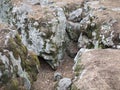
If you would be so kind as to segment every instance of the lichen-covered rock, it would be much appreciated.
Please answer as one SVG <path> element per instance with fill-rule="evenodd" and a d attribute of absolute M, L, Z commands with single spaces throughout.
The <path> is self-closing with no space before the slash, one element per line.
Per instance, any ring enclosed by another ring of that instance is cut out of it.
<path fill-rule="evenodd" d="M 77 63 L 75 68 L 73 69 L 76 70 L 78 72 L 79 72 L 77 80 L 75 81 L 74 82 L 72 86 L 71 90 L 119 90 L 120 88 L 120 71 L 119 73 L 120 69 L 120 58 L 119 54 L 120 52 L 119 50 L 111 49 L 105 49 L 101 50 L 99 49 L 97 50 L 89 50 L 85 52 L 81 53 L 83 54 L 78 54 L 76 60 L 77 58 Z"/>
<path fill-rule="evenodd" d="M 78 47 L 81 48 L 86 48 L 87 46 L 88 44 L 89 46 L 89 41 L 88 37 L 84 35 L 81 33 L 78 40 Z"/>
<path fill-rule="evenodd" d="M 54 75 L 54 81 L 58 81 L 63 78 L 61 73 L 59 72 L 55 72 Z"/>
<path fill-rule="evenodd" d="M 62 79 L 58 82 L 56 88 L 55 86 L 55 90 L 70 90 L 70 89 L 72 82 L 70 78 L 64 78 Z"/>
<path fill-rule="evenodd" d="M 11 23 L 10 22 L 12 18 L 10 17 L 12 17 L 12 13 L 11 12 L 13 7 L 11 1 L 9 0 L 1 0 L 0 3 L 0 19 L 5 22 L 7 23 Z"/>
<path fill-rule="evenodd" d="M 65 30 L 66 26 L 66 18 L 64 14 L 63 9 L 54 5 L 49 5 L 42 7 L 39 6 L 41 5 L 30 5 L 30 3 L 26 1 L 26 3 L 22 2 L 18 5 L 14 6 L 12 12 L 14 17 L 12 22 L 14 26 L 16 26 L 17 27 L 20 34 L 21 34 L 22 40 L 22 41 L 24 44 L 29 50 L 34 52 L 41 57 L 43 57 L 51 66 L 54 70 L 58 65 L 59 61 L 63 58 L 65 48 L 66 38 L 65 40 L 66 32 Z"/>
<path fill-rule="evenodd" d="M 21 39 L 16 30 L 5 29 L 1 29 L 0 27 L 0 87 L 1 87 L 6 90 L 30 90 L 32 82 L 35 81 L 39 70 L 38 69 L 40 65 L 38 59 L 36 55 L 32 53 L 29 53 L 26 47 L 22 44 Z"/>
<path fill-rule="evenodd" d="M 107 1 L 106 2 L 102 1 L 101 2 L 99 1 L 88 1 L 87 3 L 86 1 L 84 7 L 87 6 L 89 7 L 90 12 L 88 12 L 87 16 L 90 15 L 90 17 L 86 17 L 81 21 L 81 25 L 82 23 L 83 27 L 87 27 L 86 26 L 88 27 L 83 29 L 86 31 L 83 35 L 79 36 L 85 38 L 86 37 L 88 38 L 87 42 L 89 43 L 84 43 L 84 45 L 81 45 L 81 43 L 78 43 L 78 46 L 84 46 L 82 47 L 86 46 L 86 48 L 109 48 L 107 47 L 112 48 L 119 48 L 120 43 L 119 36 L 119 30 L 120 32 L 119 28 L 120 20 L 119 14 L 118 12 L 114 12 L 111 10 L 107 10 L 110 9 L 110 8 L 115 6 L 112 5 L 111 7 L 108 6 L 106 6 L 108 9 L 102 9 L 101 11 L 101 6 L 104 6 L 100 3 L 108 3 L 109 2 Z M 90 18 L 92 14 L 94 18 Z M 108 1 L 110 2 L 109 3 L 110 3 L 115 4 L 111 2 L 113 1 Z M 79 39 L 78 42 L 80 42 L 79 40 L 81 39 Z M 107 15 L 104 14 L 107 13 Z M 114 17 L 116 18 L 111 18 Z M 84 12 L 84 9 L 83 10 Z"/>
<path fill-rule="evenodd" d="M 71 1 L 73 0 L 69 1 L 71 0 L 53 0 L 57 6 L 58 6 L 62 7 L 67 18 L 68 19 L 70 15 L 70 13 L 71 13 L 77 10 L 78 9 L 82 8 L 84 0 L 77 0 Z M 73 22 L 74 20 L 76 21 L 77 19 L 78 21 L 77 17 L 76 20 L 75 19 L 75 18 L 74 18 Z M 78 16 L 81 14 L 79 13 L 78 12 L 79 15 Z"/>
<path fill-rule="evenodd" d="M 89 38 L 93 37 L 92 36 L 92 31 L 94 30 L 95 26 L 95 24 L 93 20 L 95 18 L 92 12 L 92 9 L 89 8 L 89 6 L 87 6 L 85 2 L 84 2 L 82 7 L 77 9 L 77 10 L 74 11 L 70 13 L 68 20 L 69 20 L 71 21 L 67 21 L 67 23 L 66 30 L 69 36 L 69 37 L 72 41 L 76 41 L 77 42 L 78 41 L 79 42 L 79 39 L 78 39 L 81 33 L 83 33 L 83 35 L 85 35 Z M 79 43 L 78 42 L 78 46 L 82 46 L 80 45 L 79 44 L 81 43 Z"/>
<path fill-rule="evenodd" d="M 75 23 L 68 21 L 67 20 L 66 26 L 67 24 L 66 29 L 66 31 L 68 35 L 68 36 L 70 39 L 71 40 L 75 42 L 77 42 L 80 34 L 82 32 L 81 28 L 81 24 L 79 23 Z"/>
<path fill-rule="evenodd" d="M 82 8 L 80 8 L 74 11 L 69 14 L 68 20 L 73 21 L 80 21 L 82 17 L 81 18 L 82 14 L 82 11 L 83 13 Z"/>

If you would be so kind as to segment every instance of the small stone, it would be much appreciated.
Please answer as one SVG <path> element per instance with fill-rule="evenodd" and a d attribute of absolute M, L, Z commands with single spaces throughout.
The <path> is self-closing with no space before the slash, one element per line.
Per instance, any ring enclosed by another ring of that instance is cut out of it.
<path fill-rule="evenodd" d="M 78 39 L 81 31 L 81 24 L 80 23 L 76 23 L 69 21 L 67 21 L 66 24 L 66 31 L 68 35 L 71 40 L 77 42 Z"/>
<path fill-rule="evenodd" d="M 108 9 L 107 8 L 103 6 L 102 6 L 98 9 L 101 11 Z"/>
<path fill-rule="evenodd" d="M 68 20 L 73 21 L 75 20 L 76 21 L 75 19 L 77 18 L 78 22 L 81 18 L 82 12 L 83 10 L 80 8 L 70 13 L 69 16 Z"/>
<path fill-rule="evenodd" d="M 60 81 L 58 80 L 62 79 L 62 74 L 58 72 L 55 72 L 54 75 L 54 81 Z"/>
<path fill-rule="evenodd" d="M 70 85 L 71 87 L 72 82 L 70 78 L 65 78 L 61 79 L 58 83 L 58 85 L 56 89 L 57 90 L 70 90 Z"/>

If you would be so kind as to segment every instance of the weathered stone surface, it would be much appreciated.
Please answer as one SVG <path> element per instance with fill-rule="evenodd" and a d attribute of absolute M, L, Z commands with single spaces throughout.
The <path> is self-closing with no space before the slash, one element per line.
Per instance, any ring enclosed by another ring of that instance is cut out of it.
<path fill-rule="evenodd" d="M 67 22 L 67 26 L 66 30 L 68 34 L 70 39 L 76 41 L 78 41 L 78 47 L 81 48 L 85 48 L 85 47 L 90 49 L 91 48 L 119 48 L 120 44 L 119 35 L 119 27 L 120 21 L 119 12 L 113 12 L 112 10 L 110 11 L 106 9 L 100 9 L 102 5 L 100 4 L 105 2 L 93 1 L 88 1 L 83 3 L 84 4 L 82 8 L 83 9 L 82 16 L 81 15 L 82 19 L 78 22 Z M 109 17 L 113 17 L 116 16 L 115 18 L 111 18 Z M 107 12 L 107 15 L 104 14 Z M 78 38 L 79 36 L 79 40 Z"/>
<path fill-rule="evenodd" d="M 13 22 L 12 22 L 18 29 L 21 35 L 22 39 L 22 41 L 27 48 L 32 51 L 33 51 L 38 55 L 44 58 L 51 66 L 54 70 L 57 67 L 59 62 L 63 57 L 64 52 L 65 48 L 65 44 L 66 40 L 65 41 L 66 31 L 65 32 L 66 24 L 66 18 L 65 16 L 62 8 L 55 6 L 47 6 L 41 7 L 37 5 L 31 5 L 27 2 L 28 3 L 23 3 L 23 2 L 17 6 L 14 6 L 12 11 L 14 16 Z"/>
<path fill-rule="evenodd" d="M 77 42 L 80 34 L 82 32 L 81 28 L 81 24 L 79 23 L 75 23 L 68 21 L 67 20 L 66 26 L 67 24 L 66 29 L 66 31 L 68 35 L 68 36 L 70 39 L 71 40 L 75 42 Z"/>
<path fill-rule="evenodd" d="M 12 89 L 19 90 L 30 90 L 31 86 L 31 85 L 36 79 L 36 77 L 38 73 L 39 63 L 38 59 L 36 55 L 32 53 L 29 53 L 26 47 L 22 44 L 21 39 L 16 30 L 5 29 L 1 29 L 0 27 L 0 88 L 2 87 L 3 89 L 8 90 L 14 90 Z"/>
<path fill-rule="evenodd" d="M 83 12 L 82 8 L 80 8 L 74 11 L 69 14 L 68 20 L 73 21 L 80 21 L 82 17 L 81 18 L 82 14 L 82 10 Z"/>
<path fill-rule="evenodd" d="M 73 16 L 75 15 L 73 14 L 78 12 L 80 15 L 79 14 L 77 18 L 77 16 L 73 18 L 76 19 L 72 21 L 69 21 L 67 21 L 67 23 L 66 30 L 68 34 L 70 39 L 77 42 L 78 41 L 79 42 L 79 39 L 78 39 L 81 33 L 83 33 L 83 35 L 85 35 L 89 38 L 93 37 L 92 36 L 92 31 L 94 30 L 95 26 L 95 22 L 92 20 L 95 18 L 92 12 L 92 9 L 90 8 L 89 7 L 86 3 L 82 3 L 85 5 L 81 6 L 83 7 L 79 9 L 79 8 L 71 13 L 70 16 L 71 14 L 71 16 L 67 19 L 69 20 L 70 17 L 72 18 L 72 16 Z M 81 43 L 79 43 L 78 42 L 78 46 L 82 46 L 80 45 L 79 44 Z"/>
<path fill-rule="evenodd" d="M 66 30 L 65 32 L 66 26 L 66 13 L 69 13 L 79 8 L 80 8 L 80 3 L 81 5 L 83 0 L 76 0 L 76 2 L 70 1 L 71 2 L 66 2 L 65 0 L 63 6 L 62 4 L 60 5 L 61 2 L 63 2 L 63 1 L 58 1 L 54 0 L 53 1 L 43 0 L 34 0 L 36 1 L 30 0 L 17 0 L 19 1 L 13 0 L 9 0 L 9 3 L 6 6 L 7 9 L 3 10 L 3 12 L 7 12 L 11 15 L 8 16 L 12 19 L 9 19 L 9 22 L 11 26 L 15 26 L 20 34 L 22 39 L 22 43 L 27 47 L 27 49 L 36 53 L 36 55 L 38 55 L 44 58 L 51 66 L 54 70 L 57 67 L 59 62 L 63 57 L 65 49 L 66 37 Z M 6 0 L 2 0 L 1 7 L 2 9 L 2 5 L 5 1 L 7 3 L 8 1 Z M 2 13 L 5 14 L 0 17 L 4 17 L 3 16 L 7 18 L 6 13 Z M 77 38 L 80 36 L 78 34 Z M 5 19 L 2 20 L 5 21 Z M 78 3 L 79 1 L 79 5 Z M 77 39 L 75 40 L 77 41 Z M 51 2 L 53 3 L 50 3 Z M 9 7 L 10 6 L 12 7 Z M 73 7 L 74 6 L 76 7 Z M 66 11 L 67 10 L 69 11 Z M 76 39 L 76 36 L 75 37 Z"/>
<path fill-rule="evenodd" d="M 54 81 L 60 81 L 58 80 L 62 79 L 62 74 L 59 72 L 55 72 L 54 75 Z"/>
<path fill-rule="evenodd" d="M 71 87 L 72 82 L 70 78 L 65 78 L 61 79 L 58 83 L 58 85 L 55 90 L 70 90 L 70 85 Z"/>
<path fill-rule="evenodd" d="M 87 46 L 88 44 L 89 46 L 89 41 L 88 37 L 84 35 L 81 33 L 78 40 L 78 47 L 81 48 L 86 48 Z"/>
<path fill-rule="evenodd" d="M 0 28 L 5 23 L 9 24 L 13 28 L 17 29 L 19 33 L 14 32 L 14 30 L 2 29 L 0 39 L 0 60 L 4 66 L 10 67 L 10 69 L 6 68 L 0 67 L 2 74 L 0 74 L 1 78 L 5 74 L 6 76 L 1 79 L 1 83 L 5 83 L 4 85 L 2 84 L 3 88 L 11 88 L 9 89 L 18 88 L 25 88 L 29 89 L 33 80 L 35 80 L 38 71 L 38 67 L 37 63 L 38 61 L 36 55 L 37 55 L 43 58 L 50 64 L 53 69 L 57 69 L 56 68 L 63 57 L 66 48 L 67 53 L 70 57 L 74 57 L 76 54 L 76 49 L 80 48 L 80 50 L 75 58 L 75 64 L 73 68 L 76 72 L 76 76 L 80 76 L 78 80 L 73 84 L 71 89 L 75 89 L 79 86 L 78 82 L 81 83 L 80 88 L 85 89 L 94 88 L 98 88 L 95 90 L 101 89 L 102 85 L 109 90 L 116 89 L 120 90 L 118 84 L 114 85 L 109 84 L 113 80 L 115 83 L 114 78 L 118 78 L 116 74 L 120 75 L 116 70 L 120 68 L 115 68 L 115 70 L 110 67 L 110 71 L 107 67 L 110 63 L 106 64 L 109 61 L 103 60 L 105 61 L 100 61 L 98 56 L 93 55 L 90 56 L 91 59 L 94 56 L 94 60 L 96 56 L 99 61 L 95 60 L 97 61 L 90 63 L 89 62 L 91 71 L 93 70 L 96 73 L 94 75 L 98 76 L 96 80 L 96 77 L 93 81 L 95 85 L 88 81 L 88 85 L 93 85 L 93 86 L 87 87 L 86 80 L 90 80 L 85 72 L 91 75 L 94 73 L 82 69 L 87 68 L 87 65 L 85 65 L 78 60 L 82 52 L 87 50 L 84 48 L 96 48 L 94 49 L 100 48 L 104 49 L 105 48 L 115 48 L 120 49 L 120 21 L 119 4 L 117 5 L 115 4 L 120 2 L 119 0 L 115 0 L 115 2 L 112 0 L 100 0 L 102 1 L 94 0 L 1 0 L 0 5 L 0 24 Z M 106 68 L 102 67 L 103 72 L 101 74 L 101 69 L 99 70 L 101 63 L 104 63 L 106 65 Z M 112 53 L 107 50 L 103 52 L 100 49 L 101 53 L 99 54 L 106 52 L 105 55 L 110 56 L 106 53 Z M 115 71 L 115 77 L 110 74 Z M 85 82 L 81 82 L 81 76 L 85 81 Z M 3 38 L 2 33 L 5 37 L 7 34 L 7 37 Z M 66 37 L 66 31 L 68 36 L 69 38 Z M 104 82 L 102 84 L 101 77 Z M 20 41 L 19 37 L 23 38 Z M 7 77 L 7 84 L 5 81 Z M 19 62 L 19 68 L 18 64 L 17 59 Z M 97 65 L 92 67 L 93 64 Z M 101 86 L 97 85 L 98 82 Z M 112 55 L 118 55 L 117 53 Z M 84 70 L 81 75 L 81 71 Z M 108 78 L 113 77 L 110 79 L 105 79 Z M 96 71 L 97 69 L 100 73 Z M 104 74 L 106 75 L 104 79 Z M 85 86 L 82 84 L 85 83 Z M 20 83 L 20 87 L 18 86 Z M 7 27 L 7 25 L 4 26 Z M 99 51 L 94 52 L 100 52 Z M 28 52 L 31 51 L 31 53 Z M 7 62 L 10 61 L 10 63 Z M 114 54 L 114 49 L 113 52 Z M 90 51 L 86 52 L 87 53 Z"/>
<path fill-rule="evenodd" d="M 75 90 L 119 90 L 120 88 L 120 71 L 119 73 L 120 69 L 120 57 L 119 55 L 120 51 L 118 50 L 110 49 L 106 49 L 102 50 L 98 49 L 99 50 L 88 50 L 87 52 L 83 52 L 82 55 L 78 54 L 77 63 L 75 70 L 78 72 L 79 72 L 79 76 L 77 80 L 74 83 L 72 87 L 72 88 L 76 88 Z M 75 89 L 71 89 L 73 90 Z"/>
<path fill-rule="evenodd" d="M 1 20 L 7 23 L 11 23 L 10 22 L 12 18 L 11 17 L 12 13 L 11 12 L 13 7 L 11 1 L 9 0 L 1 0 L 0 3 L 0 20 Z"/>

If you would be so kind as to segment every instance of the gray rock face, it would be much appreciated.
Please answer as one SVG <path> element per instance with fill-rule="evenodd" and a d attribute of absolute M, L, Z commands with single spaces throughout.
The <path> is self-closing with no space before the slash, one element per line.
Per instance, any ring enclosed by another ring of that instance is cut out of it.
<path fill-rule="evenodd" d="M 11 26 L 15 26 L 18 30 L 18 32 L 21 34 L 22 42 L 27 48 L 28 50 L 36 53 L 36 55 L 37 55 L 44 58 L 51 66 L 54 69 L 58 66 L 59 62 L 63 57 L 65 49 L 66 37 L 66 33 L 65 28 L 66 30 L 66 17 L 65 17 L 63 9 L 59 7 L 54 5 L 50 5 L 42 7 L 41 6 L 39 7 L 36 5 L 34 5 L 32 0 L 28 0 L 19 2 L 20 3 L 16 2 L 9 1 L 8 5 L 6 5 L 7 10 L 3 7 L 1 6 L 8 0 L 4 1 L 2 0 L 0 8 L 2 9 L 4 15 L 1 15 L 0 17 L 2 18 L 6 17 L 5 18 L 9 17 L 13 19 L 9 19 L 9 23 L 10 23 Z M 47 3 L 49 2 L 46 0 L 43 1 L 43 0 L 39 2 L 42 3 L 43 5 Z M 9 12 L 10 15 L 8 17 L 4 12 Z M 7 22 L 5 19 L 2 20 Z M 36 3 L 39 1 L 35 1 Z M 9 7 L 10 6 L 12 7 Z M 10 11 L 7 11 L 8 10 Z"/>
<path fill-rule="evenodd" d="M 66 27 L 66 31 L 70 39 L 71 40 L 77 42 L 80 34 L 82 32 L 81 29 L 81 24 L 80 23 L 76 23 L 68 21 L 67 22 Z"/>
<path fill-rule="evenodd" d="M 102 17 L 98 15 L 102 12 L 98 10 L 99 11 L 97 11 L 93 9 L 97 7 L 91 6 L 94 5 L 99 4 L 99 1 L 94 1 L 96 2 L 89 1 L 91 2 L 86 2 L 84 3 L 84 7 L 82 9 L 82 16 L 81 20 L 75 21 L 68 21 L 67 24 L 66 30 L 70 39 L 71 40 L 77 42 L 78 42 L 78 47 L 81 48 L 89 48 L 89 49 L 93 48 L 97 49 L 95 48 L 106 48 L 110 47 L 115 48 L 119 48 L 120 44 L 119 42 L 119 30 L 118 29 L 115 29 L 114 25 L 117 24 L 117 20 L 116 19 L 105 19 L 104 17 L 104 23 L 102 22 L 98 22 L 103 19 L 102 18 Z M 111 14 L 110 17 L 112 17 Z M 99 16 L 97 17 L 94 16 Z M 107 18 L 107 16 L 105 17 Z M 78 17 L 77 19 L 79 19 Z M 116 30 L 117 30 L 118 30 L 117 32 Z"/>
<path fill-rule="evenodd" d="M 5 22 L 8 23 L 10 23 L 11 18 L 12 20 L 11 15 L 12 15 L 11 11 L 13 7 L 11 2 L 9 1 L 11 0 L 1 0 L 0 3 L 0 19 Z"/>
<path fill-rule="evenodd" d="M 54 81 L 60 81 L 58 80 L 62 79 L 62 74 L 58 72 L 54 73 Z"/>
<path fill-rule="evenodd" d="M 81 48 L 86 48 L 87 46 L 88 44 L 89 46 L 89 41 L 88 37 L 87 37 L 83 35 L 82 34 L 81 32 L 79 39 L 78 40 L 78 47 Z"/>
<path fill-rule="evenodd" d="M 47 5 L 48 4 L 48 0 L 40 0 L 40 4 L 43 5 Z"/>
<path fill-rule="evenodd" d="M 119 33 L 116 32 L 112 29 L 114 24 L 118 21 L 114 20 L 112 20 L 107 22 L 103 24 L 102 23 L 101 29 L 100 33 L 101 32 L 100 34 L 101 40 L 103 44 L 109 47 L 111 47 L 115 48 L 113 47 L 117 48 L 117 44 L 119 47 Z M 116 42 L 116 40 L 117 40 L 117 41 Z"/>
<path fill-rule="evenodd" d="M 100 17 L 104 14 L 100 12 L 102 11 L 99 11 L 99 7 L 101 7 L 100 2 L 98 1 L 88 1 L 90 2 L 86 2 L 84 6 L 83 12 L 85 16 L 81 21 L 80 24 L 81 24 L 81 28 L 83 31 L 83 35 L 80 35 L 79 39 L 78 39 L 78 45 L 79 47 L 94 48 L 109 48 L 107 47 L 114 48 L 119 48 L 119 29 L 116 29 L 117 26 L 117 20 L 115 19 L 108 18 L 110 17 L 113 17 L 112 14 L 109 14 L 109 17 L 108 16 L 102 17 Z M 85 9 L 85 6 L 90 8 L 88 9 L 90 10 Z M 81 37 L 83 37 L 82 43 L 80 43 L 79 42 L 81 42 Z M 105 13 L 107 11 L 106 8 L 103 12 Z M 96 9 L 96 5 L 98 10 L 94 10 L 95 7 Z M 114 13 L 115 16 L 118 13 Z M 111 11 L 110 13 L 112 13 Z M 119 18 L 118 16 L 117 18 Z M 115 24 L 116 26 L 114 26 Z M 86 11 L 88 12 L 85 12 Z M 98 17 L 95 17 L 96 16 Z"/>
<path fill-rule="evenodd" d="M 71 87 L 72 82 L 70 78 L 65 78 L 61 79 L 58 83 L 58 85 L 56 89 L 57 90 L 70 90 L 70 85 Z"/>
<path fill-rule="evenodd" d="M 69 14 L 68 20 L 73 21 L 80 21 L 81 20 L 82 12 L 83 12 L 82 8 L 80 8 L 74 11 Z"/>
<path fill-rule="evenodd" d="M 66 34 L 65 27 L 66 29 L 66 18 L 62 9 L 62 8 L 55 6 L 39 7 L 41 8 L 35 7 L 38 9 L 34 9 L 34 6 L 30 5 L 29 5 L 26 3 L 23 4 L 19 6 L 17 6 L 13 8 L 13 14 L 15 17 L 13 20 L 13 24 L 18 28 L 20 33 L 21 33 L 22 38 L 22 42 L 23 42 L 26 47 L 27 45 L 28 50 L 35 52 L 38 55 L 42 57 L 54 68 L 57 66 L 58 66 L 59 61 L 63 58 L 64 50 L 65 50 Z M 41 12 L 38 11 L 40 10 Z"/>
<path fill-rule="evenodd" d="M 39 63 L 39 62 L 36 55 L 28 53 L 27 48 L 22 44 L 21 39 L 16 30 L 2 29 L 0 27 L 0 65 L 1 63 L 0 68 L 0 89 L 1 87 L 5 90 L 14 90 L 12 89 L 20 90 L 18 89 L 26 90 L 30 90 L 31 86 L 31 83 L 36 80 L 36 77 L 38 73 Z"/>

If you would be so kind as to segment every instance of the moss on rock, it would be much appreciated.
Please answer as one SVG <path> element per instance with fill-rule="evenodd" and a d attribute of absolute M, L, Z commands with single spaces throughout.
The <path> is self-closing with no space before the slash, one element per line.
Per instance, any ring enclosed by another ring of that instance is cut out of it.
<path fill-rule="evenodd" d="M 0 75 L 1 73 L 0 80 L 1 80 L 0 87 L 4 86 L 4 90 L 29 90 L 31 86 L 32 83 L 37 79 L 37 75 L 39 71 L 40 64 L 36 54 L 34 53 L 30 54 L 26 47 L 22 44 L 20 35 L 16 33 L 13 33 L 11 34 L 12 31 L 8 29 L 4 30 L 0 30 L 0 32 L 5 32 L 8 37 L 6 41 L 5 35 L 2 35 L 3 39 L 3 42 L 1 40 L 1 44 L 2 43 L 6 42 L 6 45 L 0 47 L 0 72 L 1 70 Z M 6 32 L 6 30 L 8 31 L 10 32 Z"/>

